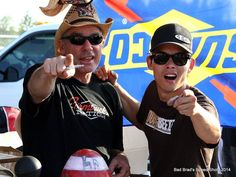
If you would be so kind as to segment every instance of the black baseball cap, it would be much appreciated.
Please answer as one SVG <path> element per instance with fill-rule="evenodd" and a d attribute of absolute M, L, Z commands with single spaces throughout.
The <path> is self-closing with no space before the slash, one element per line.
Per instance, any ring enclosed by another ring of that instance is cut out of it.
<path fill-rule="evenodd" d="M 175 23 L 169 23 L 171 24 L 166 24 L 157 28 L 151 40 L 151 47 L 150 52 L 152 52 L 159 46 L 163 44 L 170 43 L 175 44 L 181 47 L 187 51 L 191 53 L 192 53 L 192 39 L 191 34 L 187 29 L 180 25 Z"/>

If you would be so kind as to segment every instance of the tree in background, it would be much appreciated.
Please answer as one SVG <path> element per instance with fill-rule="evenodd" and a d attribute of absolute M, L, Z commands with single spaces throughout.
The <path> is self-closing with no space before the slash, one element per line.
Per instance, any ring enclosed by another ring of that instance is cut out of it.
<path fill-rule="evenodd" d="M 0 19 L 0 34 L 17 34 L 17 33 L 14 28 L 15 27 L 11 26 L 11 20 L 12 20 L 10 16 L 4 16 L 4 17 Z"/>
<path fill-rule="evenodd" d="M 1 48 L 13 40 L 14 38 L 10 36 L 16 35 L 18 34 L 18 33 L 12 25 L 11 27 L 11 19 L 12 21 L 11 17 L 7 16 L 5 16 L 0 19 L 0 37 L 1 35 L 0 42 L 0 46 Z"/>
<path fill-rule="evenodd" d="M 21 22 L 18 30 L 19 34 L 23 33 L 23 32 L 28 30 L 28 29 L 34 25 L 32 18 L 32 17 L 29 16 L 28 13 L 23 17 L 23 20 Z"/>
<path fill-rule="evenodd" d="M 19 35 L 25 31 L 27 30 L 34 25 L 32 17 L 29 16 L 27 12 L 26 14 L 23 18 L 20 24 L 14 24 L 14 27 L 12 24 L 12 18 L 9 16 L 5 16 L 0 19 L 0 49 L 5 46 L 12 41 L 15 37 L 15 36 Z"/>

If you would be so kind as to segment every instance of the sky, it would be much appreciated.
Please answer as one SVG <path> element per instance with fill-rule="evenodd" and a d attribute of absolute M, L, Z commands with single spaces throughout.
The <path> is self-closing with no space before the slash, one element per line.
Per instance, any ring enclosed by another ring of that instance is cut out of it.
<path fill-rule="evenodd" d="M 44 7 L 48 5 L 49 0 L 1 0 L 0 11 L 0 19 L 5 16 L 10 16 L 12 20 L 12 26 L 17 25 L 21 22 L 23 18 L 27 13 L 32 17 L 34 23 L 35 22 L 61 22 L 65 15 L 67 11 L 68 10 L 65 10 L 59 14 L 53 17 L 49 17 L 43 14 L 40 9 L 39 6 Z"/>

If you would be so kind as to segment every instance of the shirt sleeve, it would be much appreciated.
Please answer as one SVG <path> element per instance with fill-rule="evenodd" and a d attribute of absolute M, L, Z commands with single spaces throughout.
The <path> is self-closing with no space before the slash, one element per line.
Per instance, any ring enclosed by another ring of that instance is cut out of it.
<path fill-rule="evenodd" d="M 31 117 L 37 113 L 37 109 L 38 105 L 33 102 L 30 94 L 27 87 L 28 82 L 33 72 L 39 67 L 40 67 L 41 64 L 37 64 L 28 69 L 25 75 L 24 81 L 23 84 L 23 93 L 21 98 L 19 102 L 19 108 L 26 114 Z"/>

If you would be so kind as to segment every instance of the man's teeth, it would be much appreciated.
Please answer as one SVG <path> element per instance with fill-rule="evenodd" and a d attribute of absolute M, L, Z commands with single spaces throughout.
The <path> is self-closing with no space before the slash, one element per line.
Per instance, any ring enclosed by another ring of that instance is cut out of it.
<path fill-rule="evenodd" d="M 176 77 L 176 75 L 174 74 L 168 74 L 165 76 L 170 77 Z"/>
<path fill-rule="evenodd" d="M 168 74 L 163 77 L 166 79 L 174 80 L 177 76 L 176 74 L 175 74 Z"/>

